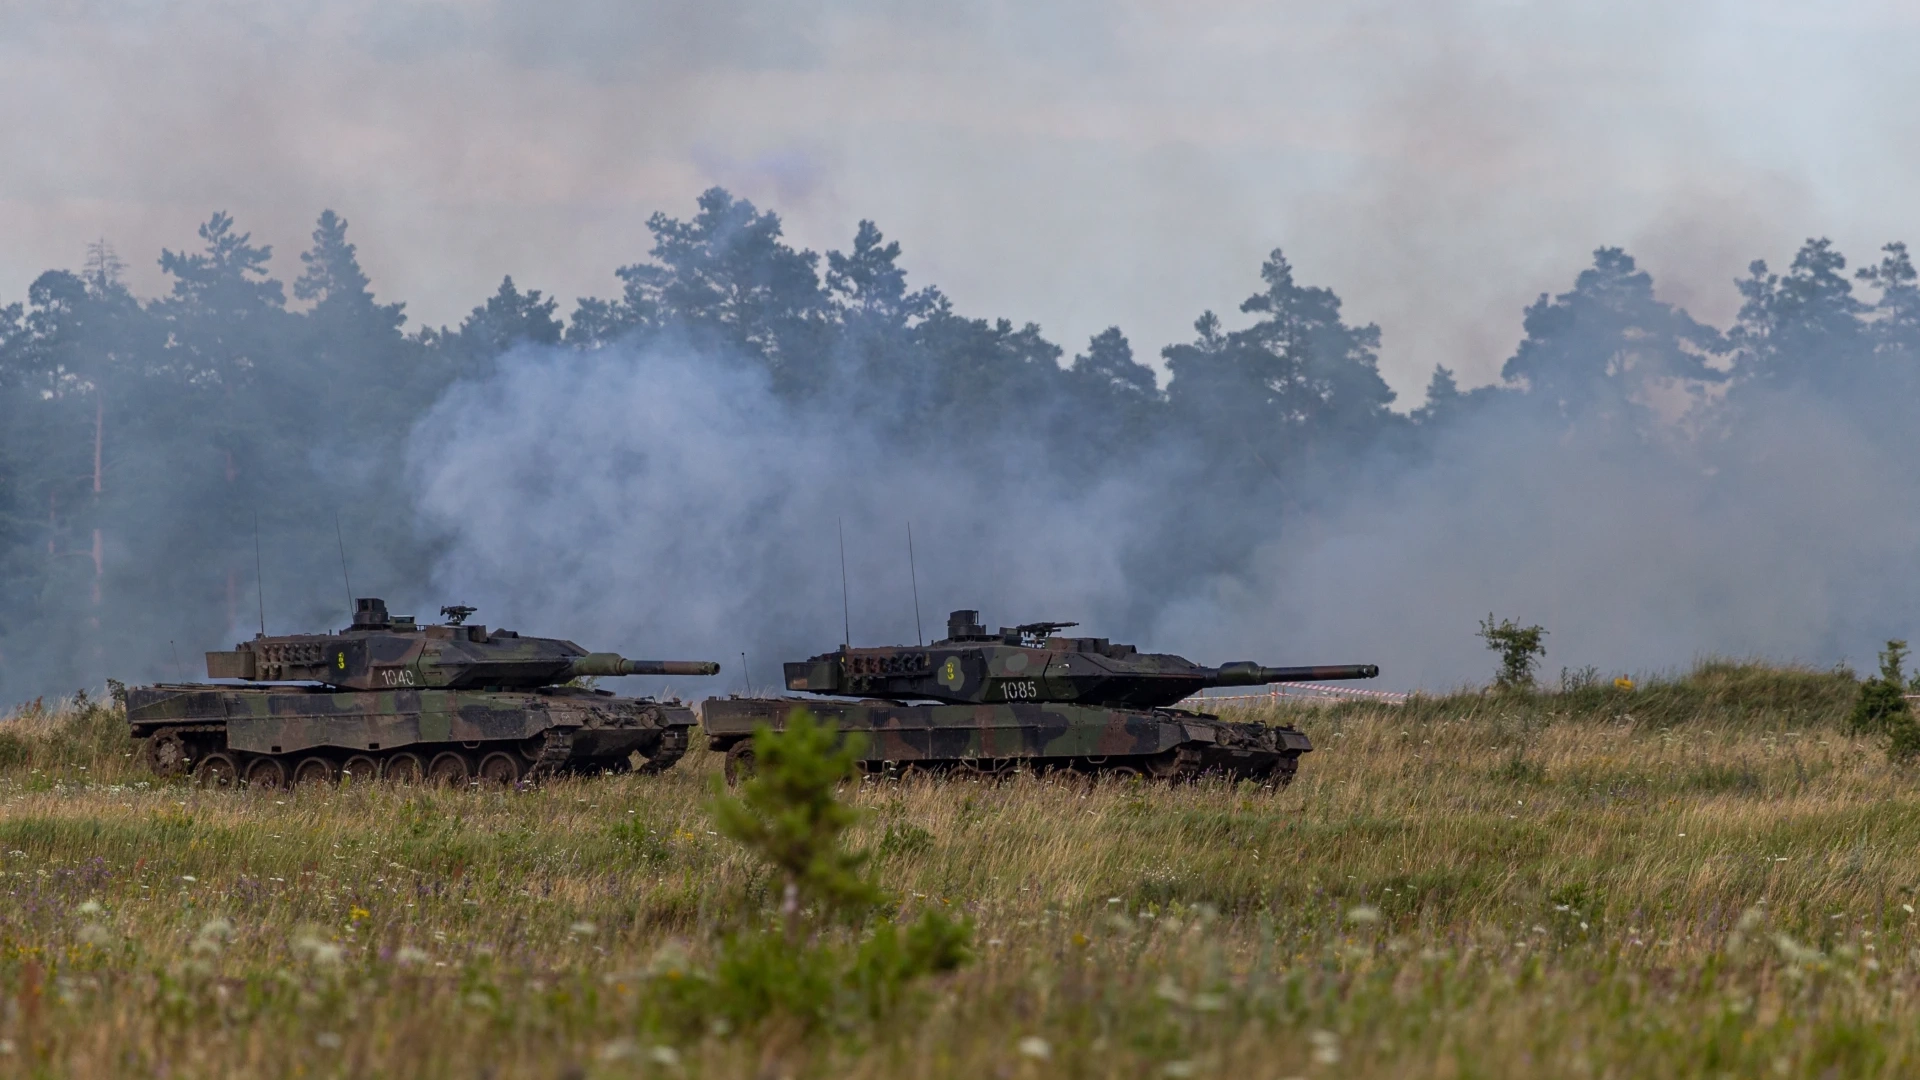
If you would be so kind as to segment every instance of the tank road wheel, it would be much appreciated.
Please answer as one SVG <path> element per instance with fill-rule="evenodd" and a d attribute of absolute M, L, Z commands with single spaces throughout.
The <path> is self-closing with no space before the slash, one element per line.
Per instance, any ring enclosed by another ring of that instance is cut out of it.
<path fill-rule="evenodd" d="M 1101 769 L 1099 775 L 1117 782 L 1122 783 L 1141 779 L 1144 775 L 1142 768 L 1134 763 L 1124 763 L 1115 765 L 1109 765 Z"/>
<path fill-rule="evenodd" d="M 145 763 L 155 775 L 164 778 L 169 778 L 186 775 L 192 770 L 191 752 L 180 733 L 169 728 L 156 733 L 147 740 L 144 750 Z"/>
<path fill-rule="evenodd" d="M 357 754 L 349 757 L 345 762 L 342 769 L 342 777 L 358 787 L 377 781 L 381 775 L 380 761 L 369 755 Z"/>
<path fill-rule="evenodd" d="M 1200 750 L 1183 746 L 1170 749 L 1143 760 L 1147 775 L 1170 784 L 1193 782 L 1200 777 L 1202 770 L 1202 760 Z"/>
<path fill-rule="evenodd" d="M 1286 755 L 1275 763 L 1272 769 L 1266 776 L 1262 778 L 1264 782 L 1283 788 L 1289 785 L 1295 777 L 1299 763 L 1299 755 Z"/>
<path fill-rule="evenodd" d="M 643 774 L 658 774 L 672 767 L 685 753 L 689 746 L 688 728 L 676 727 L 665 730 L 658 744 L 636 771 Z"/>
<path fill-rule="evenodd" d="M 323 786 L 337 782 L 339 778 L 339 771 L 337 765 L 329 759 L 318 756 L 308 756 L 300 761 L 294 769 L 292 780 L 294 786 L 299 787 Z"/>
<path fill-rule="evenodd" d="M 478 778 L 485 785 L 499 787 L 511 787 L 517 784 L 526 771 L 524 759 L 517 755 L 501 752 L 494 752 L 485 756 L 481 761 L 478 768 Z"/>
<path fill-rule="evenodd" d="M 202 757 L 195 770 L 194 776 L 201 787 L 211 789 L 232 789 L 238 784 L 238 769 L 232 757 L 221 751 Z"/>
<path fill-rule="evenodd" d="M 458 787 L 467 785 L 470 774 L 468 763 L 465 757 L 457 752 L 447 751 L 435 756 L 427 769 L 426 778 L 429 785 L 439 787 Z"/>
<path fill-rule="evenodd" d="M 955 777 L 962 780 L 981 781 L 990 781 L 1002 775 L 1005 770 L 1001 767 L 1002 763 L 992 759 L 971 759 L 962 759 L 955 764 L 952 770 Z"/>
<path fill-rule="evenodd" d="M 388 758 L 382 771 L 382 777 L 387 781 L 406 784 L 415 784 L 421 782 L 425 774 L 425 766 L 419 754 L 408 751 L 401 751 Z"/>
<path fill-rule="evenodd" d="M 933 781 L 939 774 L 939 767 L 934 763 L 920 761 L 892 762 L 892 775 L 896 783 L 903 785 L 912 784 L 916 785 Z"/>
<path fill-rule="evenodd" d="M 248 764 L 245 774 L 246 785 L 250 788 L 265 790 L 277 790 L 287 786 L 287 774 L 284 764 L 276 758 L 268 757 L 258 757 Z"/>
<path fill-rule="evenodd" d="M 753 746 L 751 740 L 738 741 L 726 751 L 724 773 L 727 784 L 733 786 L 753 777 L 755 770 L 755 760 Z"/>

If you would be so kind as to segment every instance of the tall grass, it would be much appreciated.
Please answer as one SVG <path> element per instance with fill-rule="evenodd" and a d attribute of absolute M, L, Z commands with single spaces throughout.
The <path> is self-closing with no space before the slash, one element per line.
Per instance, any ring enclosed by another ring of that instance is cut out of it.
<path fill-rule="evenodd" d="M 661 1010 L 677 980 L 702 978 L 720 936 L 773 905 L 766 871 L 714 832 L 705 808 L 718 759 L 698 750 L 665 776 L 563 781 L 526 794 L 371 787 L 292 792 L 205 792 L 144 777 L 109 708 L 49 710 L 0 724 L 0 1070 L 61 1074 L 547 1076 L 1504 1076 L 1911 1075 L 1920 1064 L 1920 936 L 1912 925 L 1920 874 L 1920 782 L 1843 726 L 1856 684 L 1848 676 L 1721 664 L 1636 689 L 1419 698 L 1405 706 L 1288 707 L 1249 714 L 1303 725 L 1318 745 L 1289 789 L 1104 783 L 1088 790 L 1037 782 L 888 784 L 847 791 L 867 812 L 854 841 L 877 851 L 879 878 L 916 908 L 961 909 L 976 921 L 979 958 L 889 1020 L 809 1034 L 777 1020 L 750 1030 L 678 1027 Z"/>

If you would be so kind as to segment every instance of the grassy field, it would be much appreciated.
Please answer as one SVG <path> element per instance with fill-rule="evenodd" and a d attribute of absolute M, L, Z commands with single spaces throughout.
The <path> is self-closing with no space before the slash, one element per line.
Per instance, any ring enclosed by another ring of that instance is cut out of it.
<path fill-rule="evenodd" d="M 1633 691 L 1415 700 L 1406 706 L 1297 707 L 1256 716 L 1301 724 L 1319 745 L 1288 790 L 915 782 L 849 791 L 868 812 L 858 834 L 908 913 L 933 904 L 971 914 L 978 957 L 958 973 L 932 979 L 884 1021 L 853 1017 L 812 1033 L 779 1019 L 745 1031 L 675 1016 L 661 1006 L 677 981 L 703 977 L 719 939 L 774 903 L 766 871 L 714 829 L 706 807 L 719 760 L 698 750 L 666 776 L 562 781 L 530 793 L 351 787 L 322 791 L 209 793 L 144 777 L 111 709 L 26 712 L 0 729 L 0 1073 L 59 1075 L 1269 1077 L 1897 1076 L 1920 1072 L 1920 780 L 1841 728 L 1856 685 L 1846 676 L 1720 665 Z"/>

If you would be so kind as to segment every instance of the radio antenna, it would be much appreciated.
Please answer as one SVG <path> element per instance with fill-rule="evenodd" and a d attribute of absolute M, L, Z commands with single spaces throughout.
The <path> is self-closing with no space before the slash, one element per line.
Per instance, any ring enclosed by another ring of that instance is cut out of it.
<path fill-rule="evenodd" d="M 177 670 L 184 682 L 192 681 L 185 668 L 181 663 L 178 655 L 177 646 L 171 638 L 169 644 L 173 654 L 173 659 Z"/>
<path fill-rule="evenodd" d="M 265 638 L 264 607 L 264 589 L 258 515 L 256 508 L 253 512 L 254 537 L 256 552 L 256 594 L 258 603 L 260 631 L 260 636 Z"/>
<path fill-rule="evenodd" d="M 850 648 L 850 604 L 848 594 L 847 576 L 845 555 L 843 519 L 837 518 L 836 523 L 839 542 L 840 565 L 842 577 L 843 593 L 843 645 Z"/>
<path fill-rule="evenodd" d="M 742 663 L 742 671 L 745 685 L 746 697 L 753 697 L 750 674 L 747 665 L 747 659 L 746 654 L 743 650 L 740 654 Z"/>
<path fill-rule="evenodd" d="M 917 570 L 915 565 L 913 540 L 910 519 L 907 523 L 907 533 L 910 567 L 916 625 L 916 636 L 918 644 L 924 646 L 920 608 L 917 593 Z"/>
<path fill-rule="evenodd" d="M 336 529 L 336 535 L 344 582 L 349 602 L 347 610 L 351 617 L 355 609 L 354 598 L 344 550 L 344 541 L 340 523 L 339 513 L 336 508 L 334 514 Z"/>

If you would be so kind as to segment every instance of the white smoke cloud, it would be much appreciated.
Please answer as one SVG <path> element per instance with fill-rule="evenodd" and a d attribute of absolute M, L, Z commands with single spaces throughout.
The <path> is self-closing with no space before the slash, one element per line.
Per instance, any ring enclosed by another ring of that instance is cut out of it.
<path fill-rule="evenodd" d="M 1474 629 L 1488 612 L 1548 627 L 1546 676 L 1592 664 L 1608 674 L 1671 671 L 1707 655 L 1861 664 L 1886 637 L 1906 636 L 1920 594 L 1904 571 L 1920 544 L 1912 453 L 1839 408 L 1797 397 L 1747 398 L 1738 430 L 1694 442 L 1566 433 L 1517 407 L 1490 409 L 1443 437 L 1430 460 L 1382 476 L 1379 485 L 1295 517 L 1241 505 L 1170 517 L 1181 462 L 1146 476 L 1122 472 L 1088 488 L 1061 481 L 1041 448 L 1004 442 L 910 450 L 853 413 L 796 408 L 775 397 L 756 370 L 678 350 L 523 350 L 508 355 L 493 375 L 454 387 L 416 427 L 409 452 L 424 521 L 444 539 L 435 592 L 479 605 L 489 621 L 646 657 L 720 659 L 729 674 L 693 692 L 739 688 L 738 653 L 748 651 L 756 687 L 778 681 L 777 663 L 832 649 L 842 637 L 837 527 L 845 527 L 853 640 L 870 644 L 914 640 L 904 527 L 914 522 L 925 629 L 937 638 L 949 608 L 981 607 L 989 624 L 1078 617 L 1087 632 L 1211 662 L 1380 663 L 1383 687 L 1441 689 L 1485 681 L 1492 665 Z M 1132 556 L 1219 529 L 1253 529 L 1251 561 L 1194 589 Z"/>
<path fill-rule="evenodd" d="M 844 528 L 851 627 L 856 643 L 901 643 L 916 634 L 906 532 L 912 523 L 924 628 L 929 639 L 942 636 L 949 609 L 977 608 L 1004 624 L 1058 616 L 1092 621 L 1125 605 L 1129 586 L 1121 564 L 1134 519 L 1150 520 L 1156 478 L 1112 478 L 1075 493 L 1061 489 L 1040 449 L 1001 441 L 910 451 L 882 437 L 856 418 L 793 409 L 774 397 L 758 371 L 680 350 L 613 348 L 586 353 L 528 348 L 508 354 L 491 377 L 454 386 L 416 425 L 408 454 L 425 526 L 445 538 L 434 591 L 479 606 L 485 620 L 641 657 L 719 659 L 730 671 L 718 686 L 736 685 L 739 652 L 748 651 L 757 687 L 777 678 L 779 664 L 838 646 L 843 622 L 838 532 Z"/>

